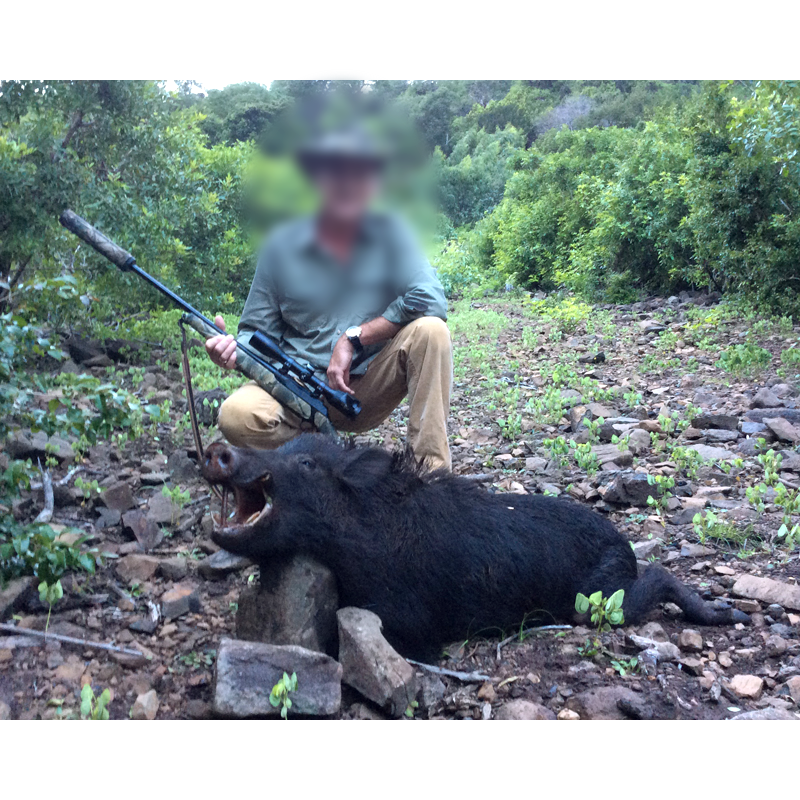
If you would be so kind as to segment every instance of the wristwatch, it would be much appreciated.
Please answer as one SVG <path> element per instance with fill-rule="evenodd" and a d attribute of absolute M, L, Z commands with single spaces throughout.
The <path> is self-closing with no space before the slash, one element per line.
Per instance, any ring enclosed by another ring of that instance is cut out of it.
<path fill-rule="evenodd" d="M 345 330 L 345 336 L 352 344 L 356 353 L 359 353 L 364 349 L 359 337 L 362 335 L 362 326 L 352 326 Z"/>

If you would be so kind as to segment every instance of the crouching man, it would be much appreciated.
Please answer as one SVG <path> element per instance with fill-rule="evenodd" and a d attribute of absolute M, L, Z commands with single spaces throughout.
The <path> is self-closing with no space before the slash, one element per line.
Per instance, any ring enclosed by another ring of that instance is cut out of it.
<path fill-rule="evenodd" d="M 333 388 L 354 395 L 362 404 L 362 412 L 353 420 L 329 408 L 331 422 L 341 431 L 361 433 L 383 422 L 407 395 L 409 402 L 407 440 L 415 456 L 429 469 L 450 468 L 451 462 L 446 428 L 452 379 L 452 352 L 443 290 L 435 272 L 406 228 L 393 216 L 369 211 L 378 190 L 384 159 L 369 139 L 356 131 L 325 135 L 299 154 L 300 163 L 319 192 L 320 206 L 317 215 L 292 221 L 276 229 L 263 247 L 239 326 L 238 340 L 246 343 L 256 329 L 274 338 L 288 355 L 310 362 Z M 233 393 L 220 408 L 219 427 L 231 444 L 262 449 L 276 448 L 308 429 L 303 422 L 252 382 Z M 208 339 L 205 346 L 213 362 L 223 368 L 234 368 L 236 340 L 229 334 Z M 215 323 L 225 330 L 221 316 Z"/>

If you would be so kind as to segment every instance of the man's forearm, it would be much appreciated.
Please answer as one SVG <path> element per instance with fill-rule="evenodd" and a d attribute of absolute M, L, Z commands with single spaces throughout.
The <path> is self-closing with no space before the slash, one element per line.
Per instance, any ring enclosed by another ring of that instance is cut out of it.
<path fill-rule="evenodd" d="M 375 344 L 392 338 L 403 328 L 402 324 L 391 322 L 382 316 L 361 324 L 362 332 L 359 338 L 363 346 Z"/>

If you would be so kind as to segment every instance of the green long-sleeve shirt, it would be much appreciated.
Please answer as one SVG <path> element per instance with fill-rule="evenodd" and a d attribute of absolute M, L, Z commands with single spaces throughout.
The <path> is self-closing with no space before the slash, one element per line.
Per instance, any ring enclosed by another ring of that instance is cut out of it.
<path fill-rule="evenodd" d="M 421 316 L 437 316 L 446 321 L 446 303 L 443 290 L 434 270 L 406 226 L 392 215 L 371 214 L 365 220 L 349 261 L 343 265 L 318 245 L 315 217 L 304 217 L 282 225 L 271 234 L 260 253 L 254 278 L 240 321 L 238 339 L 246 343 L 255 329 L 275 338 L 288 355 L 306 360 L 321 371 L 327 369 L 334 345 L 348 327 L 382 316 L 392 322 L 403 325 Z M 352 370 L 352 374 L 362 374 L 386 342 L 367 346 L 362 357 Z"/>

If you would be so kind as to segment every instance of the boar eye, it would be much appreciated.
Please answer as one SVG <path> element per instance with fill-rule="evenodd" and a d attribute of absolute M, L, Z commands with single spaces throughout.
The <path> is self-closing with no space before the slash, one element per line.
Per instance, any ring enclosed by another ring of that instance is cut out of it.
<path fill-rule="evenodd" d="M 316 466 L 313 460 L 309 458 L 303 458 L 300 462 L 301 465 L 309 469 L 312 469 Z"/>

